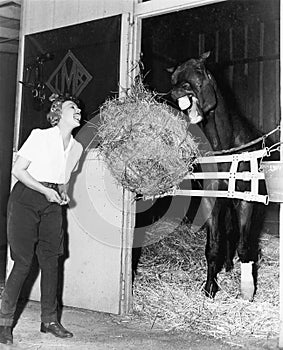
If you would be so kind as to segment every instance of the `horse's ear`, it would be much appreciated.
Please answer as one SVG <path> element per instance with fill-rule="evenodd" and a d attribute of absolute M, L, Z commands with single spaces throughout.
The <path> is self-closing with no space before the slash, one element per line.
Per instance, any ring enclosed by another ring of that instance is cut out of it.
<path fill-rule="evenodd" d="M 204 61 L 205 60 L 210 56 L 210 51 L 208 51 L 200 55 L 200 59 Z"/>
<path fill-rule="evenodd" d="M 168 67 L 170 68 L 166 68 L 166 71 L 171 74 L 175 71 L 175 67 Z"/>

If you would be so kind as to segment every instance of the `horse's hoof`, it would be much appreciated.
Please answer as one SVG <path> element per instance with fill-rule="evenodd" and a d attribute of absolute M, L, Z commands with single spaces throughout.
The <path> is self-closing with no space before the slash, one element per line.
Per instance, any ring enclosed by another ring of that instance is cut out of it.
<path fill-rule="evenodd" d="M 217 293 L 214 293 L 204 290 L 205 294 L 206 297 L 211 299 L 215 299 L 214 298 L 216 294 Z"/>
<path fill-rule="evenodd" d="M 214 298 L 216 294 L 219 289 L 217 284 L 215 282 L 213 283 L 206 283 L 205 287 L 204 288 L 205 296 L 209 298 L 214 299 Z"/>

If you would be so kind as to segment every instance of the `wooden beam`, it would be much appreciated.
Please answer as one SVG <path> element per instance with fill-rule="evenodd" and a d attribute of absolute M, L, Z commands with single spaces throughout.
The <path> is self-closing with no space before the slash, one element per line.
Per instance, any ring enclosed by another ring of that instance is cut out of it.
<path fill-rule="evenodd" d="M 0 0 L 0 7 L 7 6 L 16 6 L 20 7 L 21 5 L 21 0 Z"/>
<path fill-rule="evenodd" d="M 21 10 L 21 8 L 20 7 L 12 6 L 0 6 L 0 17 L 17 20 L 20 20 Z"/>
<path fill-rule="evenodd" d="M 18 54 L 18 45 L 14 45 L 6 43 L 2 43 L 2 45 L 0 42 L 0 52 L 3 53 L 9 53 Z"/>
<path fill-rule="evenodd" d="M 280 247 L 279 256 L 280 257 L 279 286 L 280 305 L 279 309 L 280 311 L 279 338 L 279 349 L 283 349 L 283 203 L 280 203 L 279 222 L 279 243 Z M 280 123 L 280 141 L 283 142 L 283 112 L 281 107 Z M 283 70 L 281 66 L 281 61 L 280 64 L 280 84 L 282 88 L 283 82 Z M 283 53 L 283 38 L 280 34 L 280 52 L 281 58 Z M 280 96 L 281 106 L 283 105 L 283 89 L 280 90 Z M 280 151 L 280 160 L 283 161 L 283 148 L 281 144 Z M 283 12 L 283 7 L 280 5 L 280 14 L 281 22 L 282 24 Z"/>
<path fill-rule="evenodd" d="M 4 27 L 0 27 L 0 37 L 3 38 L 12 39 L 16 39 L 14 40 L 18 39 L 19 35 L 19 30 L 6 28 Z"/>
<path fill-rule="evenodd" d="M 135 9 L 134 14 L 140 18 L 144 18 L 167 13 L 179 11 L 195 7 L 207 5 L 224 1 L 228 0 L 162 0 L 162 2 L 159 0 L 151 0 L 151 1 L 135 4 Z"/>

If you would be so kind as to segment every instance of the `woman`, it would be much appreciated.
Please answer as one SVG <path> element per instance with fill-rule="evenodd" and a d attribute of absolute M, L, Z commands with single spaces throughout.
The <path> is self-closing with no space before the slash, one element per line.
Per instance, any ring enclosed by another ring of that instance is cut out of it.
<path fill-rule="evenodd" d="M 65 97 L 53 94 L 50 98 L 53 102 L 47 117 L 53 127 L 46 129 L 34 129 L 17 154 L 17 158 L 11 172 L 18 180 L 11 193 L 8 204 L 7 230 L 12 259 L 14 264 L 3 292 L 0 314 L 0 343 L 13 344 L 12 326 L 14 321 L 14 316 L 19 296 L 24 282 L 29 273 L 34 253 L 36 253 L 41 271 L 41 332 L 49 333 L 61 338 L 68 338 L 74 336 L 59 323 L 57 316 L 58 257 L 63 253 L 62 206 L 70 201 L 67 193 L 68 183 L 72 172 L 76 169 L 83 150 L 82 145 L 73 138 L 72 131 L 80 125 L 81 113 L 77 103 L 70 97 Z"/>

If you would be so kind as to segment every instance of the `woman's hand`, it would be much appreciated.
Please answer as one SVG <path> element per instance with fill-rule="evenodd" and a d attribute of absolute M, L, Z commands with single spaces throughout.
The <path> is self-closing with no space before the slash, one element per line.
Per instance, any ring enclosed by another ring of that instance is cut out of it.
<path fill-rule="evenodd" d="M 44 194 L 46 198 L 49 202 L 54 202 L 60 204 L 58 205 L 63 205 L 62 203 L 62 199 L 56 190 L 49 188 L 46 187 Z"/>
<path fill-rule="evenodd" d="M 67 193 L 66 192 L 62 192 L 60 193 L 61 197 L 61 201 L 60 205 L 65 205 L 69 203 L 70 201 L 70 199 Z"/>

